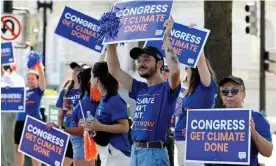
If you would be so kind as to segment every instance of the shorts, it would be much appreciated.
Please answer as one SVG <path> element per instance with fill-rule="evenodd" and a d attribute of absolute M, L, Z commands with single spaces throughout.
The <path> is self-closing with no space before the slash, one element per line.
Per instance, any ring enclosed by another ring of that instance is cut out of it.
<path fill-rule="evenodd" d="M 19 145 L 21 138 L 25 122 L 26 121 L 17 121 L 15 122 L 14 135 L 14 144 L 15 144 Z"/>
<path fill-rule="evenodd" d="M 81 160 L 85 160 L 84 153 L 84 140 L 83 136 L 70 136 L 71 144 L 72 142 L 73 152 L 73 159 Z"/>
<path fill-rule="evenodd" d="M 73 149 L 71 141 L 69 139 L 68 145 L 66 151 L 65 157 L 72 159 L 73 159 Z"/>
<path fill-rule="evenodd" d="M 99 145 L 97 145 L 98 149 L 99 157 L 100 155 L 101 165 L 112 166 L 129 166 L 130 164 L 130 157 L 127 156 L 119 150 L 114 147 L 110 144 L 104 147 Z"/>

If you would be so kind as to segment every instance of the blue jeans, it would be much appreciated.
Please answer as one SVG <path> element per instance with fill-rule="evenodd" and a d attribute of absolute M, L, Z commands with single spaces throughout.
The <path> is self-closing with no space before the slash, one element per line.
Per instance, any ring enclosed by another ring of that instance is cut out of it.
<path fill-rule="evenodd" d="M 166 148 L 141 148 L 134 145 L 133 144 L 131 151 L 131 159 L 130 165 L 133 166 L 168 166 L 170 165 L 169 162 L 168 152 Z"/>
<path fill-rule="evenodd" d="M 82 160 L 86 159 L 84 157 L 84 137 L 82 136 L 70 136 L 71 144 L 72 142 L 73 152 L 73 159 Z"/>

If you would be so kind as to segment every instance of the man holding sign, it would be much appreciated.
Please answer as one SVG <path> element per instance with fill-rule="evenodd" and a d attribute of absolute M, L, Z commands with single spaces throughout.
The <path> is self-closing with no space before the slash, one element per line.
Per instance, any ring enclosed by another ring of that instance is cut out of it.
<path fill-rule="evenodd" d="M 258 155 L 259 153 L 264 156 L 269 158 L 272 154 L 273 145 L 271 141 L 272 141 L 272 139 L 270 131 L 270 126 L 263 116 L 258 112 L 252 111 L 251 115 L 252 115 L 250 122 L 251 136 L 251 145 L 250 156 L 251 154 L 250 162 L 250 166 L 257 166 L 258 164 Z M 220 84 L 219 82 L 221 96 L 223 101 L 223 104 L 228 108 L 243 108 L 243 103 L 246 95 L 244 82 L 241 78 L 233 76 L 229 76 L 221 80 Z"/>
<path fill-rule="evenodd" d="M 188 128 L 187 132 L 186 159 L 187 162 L 196 162 L 215 163 L 214 166 L 218 164 L 228 165 L 232 164 L 239 165 L 243 165 L 258 166 L 258 153 L 261 153 L 263 156 L 270 157 L 272 153 L 273 146 L 271 142 L 270 126 L 260 113 L 246 109 L 243 109 L 243 101 L 246 95 L 244 83 L 242 79 L 234 76 L 229 76 L 220 81 L 220 91 L 223 102 L 227 109 L 201 110 L 190 110 L 188 113 L 188 120 L 187 124 Z"/>
<path fill-rule="evenodd" d="M 165 33 L 163 42 L 166 52 L 166 58 L 168 67 L 170 72 L 168 81 L 164 80 L 161 72 L 164 62 L 161 51 L 154 47 L 146 47 L 142 49 L 137 47 L 132 49 L 130 52 L 130 56 L 138 61 L 138 71 L 140 76 L 146 79 L 147 83 L 137 81 L 120 68 L 116 47 L 116 45 L 107 45 L 107 60 L 109 71 L 119 82 L 125 88 L 130 92 L 129 96 L 136 100 L 136 110 L 134 114 L 134 120 L 132 128 L 132 137 L 133 143 L 131 157 L 131 166 L 169 165 L 168 153 L 166 148 L 163 146 L 167 138 L 167 133 L 172 115 L 173 114 L 177 98 L 181 89 L 180 80 L 180 75 L 179 62 L 169 39 L 169 34 L 172 28 L 174 22 L 172 18 L 164 23 Z"/>

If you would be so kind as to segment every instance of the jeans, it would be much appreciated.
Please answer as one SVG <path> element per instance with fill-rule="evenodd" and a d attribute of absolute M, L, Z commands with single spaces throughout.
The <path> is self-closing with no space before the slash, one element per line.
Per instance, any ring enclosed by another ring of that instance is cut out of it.
<path fill-rule="evenodd" d="M 70 139 L 72 144 L 73 150 L 73 159 L 82 160 L 84 160 L 85 159 L 84 154 L 84 137 L 82 136 L 72 136 L 71 134 Z"/>
<path fill-rule="evenodd" d="M 169 160 L 167 148 L 141 148 L 134 145 L 133 144 L 131 151 L 131 166 L 169 166 Z"/>

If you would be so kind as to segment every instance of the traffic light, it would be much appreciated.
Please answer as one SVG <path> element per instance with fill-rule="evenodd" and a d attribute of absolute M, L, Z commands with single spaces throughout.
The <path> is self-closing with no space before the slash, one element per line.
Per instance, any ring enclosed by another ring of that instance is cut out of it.
<path fill-rule="evenodd" d="M 263 60 L 264 69 L 265 71 L 269 71 L 269 52 L 265 51 L 264 54 L 264 58 L 263 56 L 264 62 Z"/>
<path fill-rule="evenodd" d="M 275 73 L 276 75 L 276 52 L 266 52 L 268 51 L 264 52 L 264 56 L 263 59 L 264 59 L 263 63 L 264 67 L 264 70 L 271 73 Z"/>
<path fill-rule="evenodd" d="M 12 13 L 13 9 L 13 1 L 4 1 L 3 4 L 3 12 L 6 13 Z"/>
<path fill-rule="evenodd" d="M 246 15 L 245 20 L 248 25 L 245 30 L 247 34 L 249 34 L 257 36 L 257 4 L 255 3 L 249 3 L 245 6 L 245 10 L 247 13 L 247 17 Z"/>

